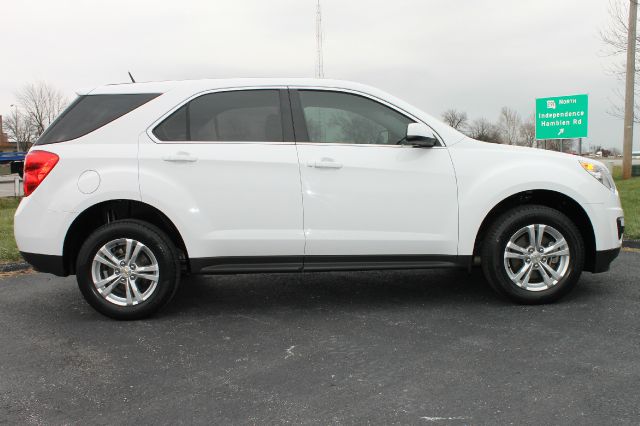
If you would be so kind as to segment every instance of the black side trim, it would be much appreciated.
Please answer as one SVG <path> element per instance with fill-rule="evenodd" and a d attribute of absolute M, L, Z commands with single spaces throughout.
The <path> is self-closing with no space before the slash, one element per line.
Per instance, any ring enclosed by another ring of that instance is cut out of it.
<path fill-rule="evenodd" d="M 606 250 L 600 251 L 596 251 L 594 258 L 593 267 L 590 269 L 584 269 L 593 273 L 599 273 L 608 271 L 613 260 L 619 255 L 621 248 L 617 248 L 615 249 Z"/>
<path fill-rule="evenodd" d="M 294 130 L 291 112 L 291 108 L 288 91 L 287 89 L 280 89 L 279 92 L 283 134 L 283 141 L 288 142 L 295 141 Z"/>
<path fill-rule="evenodd" d="M 471 260 L 471 256 L 439 255 L 367 255 L 363 256 L 357 255 L 353 256 L 305 256 L 304 261 L 304 271 L 344 271 L 367 270 L 410 269 L 421 269 L 466 267 Z"/>
<path fill-rule="evenodd" d="M 190 259 L 190 268 L 192 273 L 211 274 L 245 273 L 266 272 L 297 272 L 302 271 L 303 261 L 303 256 L 256 256 L 248 257 L 238 256 L 228 257 L 196 258 Z"/>
<path fill-rule="evenodd" d="M 190 259 L 191 273 L 212 274 L 241 273 L 272 272 L 351 271 L 364 270 L 415 269 L 446 268 L 468 268 L 473 256 L 437 255 L 351 255 L 347 256 L 277 256 L 233 257 L 197 258 Z"/>
<path fill-rule="evenodd" d="M 290 89 L 289 92 L 291 106 L 292 112 L 293 124 L 296 142 L 309 142 L 308 132 L 305 118 L 298 92 L 298 91 L 294 89 Z"/>
<path fill-rule="evenodd" d="M 64 277 L 69 275 L 64 265 L 63 256 L 50 255 L 38 254 L 34 253 L 20 252 L 25 261 L 32 265 L 35 270 L 41 272 L 50 273 L 55 275 Z"/>

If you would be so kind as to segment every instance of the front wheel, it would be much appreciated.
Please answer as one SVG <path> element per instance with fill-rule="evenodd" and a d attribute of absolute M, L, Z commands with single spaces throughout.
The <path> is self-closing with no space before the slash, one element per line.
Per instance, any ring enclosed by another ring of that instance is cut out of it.
<path fill-rule="evenodd" d="M 577 283 L 584 265 L 584 243 L 580 233 L 573 222 L 561 212 L 545 206 L 527 205 L 507 211 L 490 226 L 483 244 L 481 255 L 483 271 L 491 286 L 499 293 L 518 303 L 537 304 L 553 302 L 568 293 Z"/>
<path fill-rule="evenodd" d="M 125 320 L 140 319 L 151 315 L 168 303 L 177 289 L 180 273 L 177 251 L 169 238 L 158 228 L 146 222 L 134 220 L 121 220 L 102 226 L 91 234 L 82 246 L 78 254 L 76 270 L 77 279 L 80 290 L 87 302 L 99 312 L 114 319 Z"/>

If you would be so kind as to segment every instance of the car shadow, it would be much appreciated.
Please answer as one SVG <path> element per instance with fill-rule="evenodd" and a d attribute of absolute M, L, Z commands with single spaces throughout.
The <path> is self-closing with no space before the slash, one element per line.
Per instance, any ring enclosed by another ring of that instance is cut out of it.
<path fill-rule="evenodd" d="M 160 316 L 170 316 L 186 311 L 193 312 L 197 311 L 213 313 L 248 312 L 263 312 L 284 309 L 303 309 L 342 308 L 355 309 L 359 307 L 411 306 L 474 305 L 511 305 L 511 303 L 499 297 L 488 285 L 479 271 L 468 272 L 459 270 L 416 270 L 412 271 L 330 272 L 291 274 L 259 274 L 216 276 L 189 276 L 184 278 L 174 299 Z"/>

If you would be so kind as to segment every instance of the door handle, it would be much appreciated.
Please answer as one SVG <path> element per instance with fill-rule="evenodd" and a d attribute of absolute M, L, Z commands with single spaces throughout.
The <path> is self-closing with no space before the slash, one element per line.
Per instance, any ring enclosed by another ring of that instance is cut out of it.
<path fill-rule="evenodd" d="M 333 161 L 333 160 L 324 159 L 320 161 L 311 162 L 307 163 L 308 168 L 309 167 L 322 168 L 335 169 L 339 169 L 343 167 L 343 165 L 344 164 Z"/>
<path fill-rule="evenodd" d="M 197 161 L 197 157 L 191 155 L 185 152 L 179 152 L 175 154 L 162 157 L 163 162 L 164 161 L 171 162 L 193 162 Z"/>

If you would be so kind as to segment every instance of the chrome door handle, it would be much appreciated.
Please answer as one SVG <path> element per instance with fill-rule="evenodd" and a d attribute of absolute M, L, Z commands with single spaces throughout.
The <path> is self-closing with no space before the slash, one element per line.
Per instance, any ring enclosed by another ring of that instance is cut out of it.
<path fill-rule="evenodd" d="M 308 167 L 323 168 L 335 169 L 339 169 L 343 167 L 343 164 L 331 160 L 331 161 L 327 160 L 323 160 L 321 161 L 311 162 L 307 163 Z"/>
<path fill-rule="evenodd" d="M 175 154 L 162 157 L 163 162 L 164 161 L 171 162 L 193 162 L 197 161 L 197 157 L 192 156 L 189 154 L 185 152 L 179 152 Z"/>

